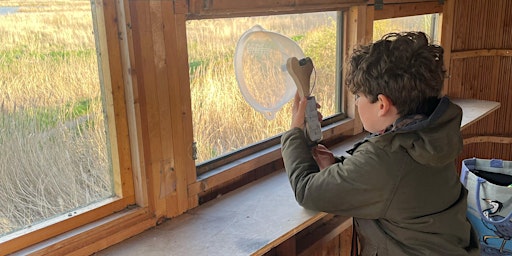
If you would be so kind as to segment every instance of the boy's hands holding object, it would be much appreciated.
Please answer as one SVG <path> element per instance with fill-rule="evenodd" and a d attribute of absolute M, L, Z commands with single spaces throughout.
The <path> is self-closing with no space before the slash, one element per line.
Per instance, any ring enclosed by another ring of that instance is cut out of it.
<path fill-rule="evenodd" d="M 322 144 L 318 144 L 317 146 L 312 149 L 312 155 L 320 169 L 321 170 L 322 170 L 336 162 L 336 160 L 332 152 L 323 145 Z"/>
<path fill-rule="evenodd" d="M 318 143 L 322 138 L 322 134 L 320 122 L 322 119 L 317 110 L 319 106 L 316 102 L 315 97 L 310 95 L 310 80 L 311 74 L 314 68 L 311 59 L 306 57 L 300 60 L 294 57 L 288 59 L 286 66 L 289 73 L 293 79 L 297 87 L 298 94 L 295 99 L 293 114 L 292 127 L 298 127 L 304 130 L 307 138 L 314 143 Z M 298 95 L 300 99 L 299 103 L 297 105 Z M 306 124 L 299 124 L 300 121 Z"/>

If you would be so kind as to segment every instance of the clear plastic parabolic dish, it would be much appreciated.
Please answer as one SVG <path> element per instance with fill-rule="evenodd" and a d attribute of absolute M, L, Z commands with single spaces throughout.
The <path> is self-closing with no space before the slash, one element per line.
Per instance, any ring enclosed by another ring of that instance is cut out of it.
<path fill-rule="evenodd" d="M 261 113 L 269 120 L 275 119 L 275 113 L 294 97 L 296 90 L 296 86 L 286 67 L 287 58 L 294 57 L 301 59 L 305 57 L 301 48 L 291 39 L 281 34 L 265 30 L 261 26 L 256 25 L 244 33 L 239 40 L 236 47 L 234 61 L 235 73 L 239 88 L 246 102 L 256 110 Z"/>

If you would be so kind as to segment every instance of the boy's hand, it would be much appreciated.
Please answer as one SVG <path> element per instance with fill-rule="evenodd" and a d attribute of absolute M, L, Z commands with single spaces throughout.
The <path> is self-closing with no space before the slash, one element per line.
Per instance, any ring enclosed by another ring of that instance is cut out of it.
<path fill-rule="evenodd" d="M 332 152 L 325 147 L 324 145 L 320 144 L 317 145 L 317 146 L 312 149 L 312 155 L 320 169 L 321 170 L 335 163 L 335 158 Z"/>
<path fill-rule="evenodd" d="M 307 99 L 305 98 L 300 98 L 298 91 L 295 95 L 294 101 L 292 109 L 292 116 L 291 129 L 296 127 L 301 129 L 304 130 L 305 111 L 307 104 Z"/>

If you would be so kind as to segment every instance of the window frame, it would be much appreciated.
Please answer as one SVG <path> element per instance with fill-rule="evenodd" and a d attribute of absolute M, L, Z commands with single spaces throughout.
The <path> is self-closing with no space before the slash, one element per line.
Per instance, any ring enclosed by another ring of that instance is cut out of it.
<path fill-rule="evenodd" d="M 258 155 L 259 152 L 268 150 L 280 144 L 280 139 L 282 134 L 278 134 L 265 139 L 220 156 L 212 158 L 200 163 L 196 164 L 197 176 L 209 176 L 208 172 L 212 172 L 221 168 L 227 164 L 244 158 L 251 157 L 251 155 Z M 343 103 L 343 88 L 341 76 L 340 72 L 335 72 L 336 94 L 336 102 L 339 103 L 335 106 L 338 113 L 324 119 L 321 123 L 324 131 L 329 128 L 325 128 L 325 127 L 344 120 L 347 116 L 344 110 Z M 346 12 L 347 8 L 336 10 L 334 10 L 337 14 L 336 49 L 336 70 L 342 70 L 343 48 L 343 42 L 342 39 L 344 23 L 343 12 Z M 333 11 L 333 10 L 317 10 L 312 12 Z M 271 15 L 281 15 L 287 13 L 281 13 L 271 13 Z M 241 15 L 244 17 L 254 17 L 254 15 Z M 193 16 L 189 16 L 188 20 L 194 20 Z M 270 162 L 262 162 L 258 165 L 263 165 Z M 311 12 L 293 12 L 296 13 L 313 13 Z M 210 15 L 207 19 L 213 19 Z"/>
<path fill-rule="evenodd" d="M 125 83 L 121 70 L 121 41 L 112 35 L 118 35 L 115 19 L 118 14 L 115 10 L 103 4 L 100 0 L 91 2 L 93 25 L 95 30 L 96 46 L 98 53 L 99 76 L 103 86 L 102 93 L 104 100 L 104 110 L 106 114 L 106 128 L 108 132 L 110 145 L 109 149 L 112 167 L 114 196 L 75 210 L 71 212 L 64 213 L 26 228 L 6 235 L 0 238 L 0 254 L 8 254 L 25 249 L 42 242 L 47 245 L 52 243 L 51 239 L 65 233 L 102 219 L 107 218 L 116 212 L 123 212 L 123 210 L 136 203 L 133 182 L 132 148 L 130 141 L 126 139 L 133 128 L 129 128 L 128 121 L 127 106 L 125 100 Z M 132 218 L 136 216 L 140 221 L 141 210 L 128 215 Z M 45 246 L 40 252 L 48 251 L 53 252 L 53 247 Z M 145 219 L 150 216 L 147 214 L 143 214 Z M 85 235 L 81 237 L 87 237 L 92 234 Z"/>

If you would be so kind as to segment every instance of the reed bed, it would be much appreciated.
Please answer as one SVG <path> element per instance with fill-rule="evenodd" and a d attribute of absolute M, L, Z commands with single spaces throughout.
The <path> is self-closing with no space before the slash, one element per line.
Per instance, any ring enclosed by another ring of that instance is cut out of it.
<path fill-rule="evenodd" d="M 2 199 L 0 210 L 0 236 L 113 195 L 113 193 L 100 89 L 90 5 L 90 1 L 2 1 L 1 6 L 20 6 L 15 14 L 0 15 L 0 195 Z"/>
<path fill-rule="evenodd" d="M 291 120 L 291 102 L 287 103 L 276 113 L 274 118 L 269 120 L 261 113 L 256 111 L 246 102 L 239 89 L 234 70 L 234 56 L 237 43 L 242 34 L 256 25 L 260 25 L 266 30 L 284 35 L 294 40 L 302 49 L 305 55 L 312 58 L 315 68 L 315 73 L 312 77 L 315 82 L 313 93 L 322 107 L 321 111 L 326 116 L 334 114 L 336 110 L 334 101 L 336 57 L 335 53 L 336 37 L 336 13 L 319 13 L 317 14 L 301 14 L 265 17 L 252 17 L 191 21 L 187 22 L 187 33 L 191 83 L 192 110 L 194 125 L 194 133 L 198 151 L 198 163 L 223 155 L 253 144 L 286 131 L 289 127 Z M 254 79 L 261 82 L 261 87 L 252 89 L 253 95 L 259 90 L 260 96 L 255 96 L 261 104 L 267 107 L 278 101 L 271 98 L 272 87 L 281 85 L 268 84 L 266 74 L 253 74 Z M 206 44 L 203 42 L 216 42 Z"/>

